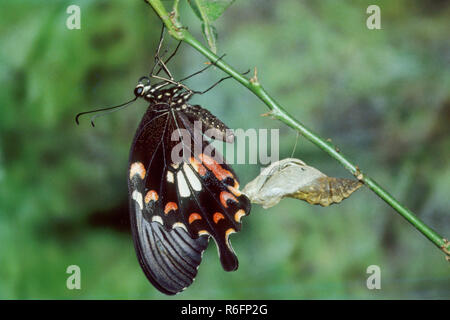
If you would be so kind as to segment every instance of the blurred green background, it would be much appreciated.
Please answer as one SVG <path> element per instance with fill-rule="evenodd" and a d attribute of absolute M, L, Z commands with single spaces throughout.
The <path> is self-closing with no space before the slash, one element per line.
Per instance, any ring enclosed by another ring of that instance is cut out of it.
<path fill-rule="evenodd" d="M 73 118 L 77 112 L 119 104 L 130 98 L 138 78 L 149 72 L 161 25 L 152 10 L 142 1 L 24 1 L 2 0 L 0 4 L 0 299 L 166 299 L 146 279 L 137 262 L 128 226 L 127 161 L 130 144 L 138 123 L 147 106 L 141 101 L 122 111 L 97 119 L 95 129 L 85 117 L 77 127 Z M 449 202 L 450 174 L 450 114 L 449 31 L 450 7 L 447 1 L 287 1 L 254 0 L 235 2 L 217 22 L 219 54 L 226 53 L 226 61 L 242 72 L 257 65 L 259 79 L 270 93 L 294 116 L 323 136 L 332 138 L 345 154 L 438 232 L 450 236 Z M 289 199 L 268 210 L 254 206 L 249 217 L 244 219 L 242 232 L 231 237 L 240 262 L 239 270 L 231 273 L 222 271 L 214 244 L 210 244 L 193 285 L 174 299 L 325 299 L 450 298 L 450 269 L 441 252 L 382 201 L 364 188 L 340 204 L 324 208 Z M 233 80 L 228 80 L 207 94 L 192 99 L 210 110 L 232 128 L 280 128 L 280 157 L 290 157 L 297 134 L 279 122 L 259 116 L 268 110 L 257 98 Z M 351 177 L 343 168 L 301 136 L 294 156 L 330 175 Z M 200 69 L 207 61 L 189 46 L 183 45 L 170 67 L 178 79 Z M 202 90 L 225 74 L 212 68 L 186 83 L 192 88 Z M 72 263 L 81 267 L 81 290 L 67 290 L 65 269 Z M 382 30 L 368 30 L 366 9 L 371 3 L 381 6 Z M 81 6 L 81 30 L 68 30 L 66 9 L 71 3 Z M 182 21 L 201 40 L 200 22 L 182 0 Z M 381 267 L 381 290 L 368 290 L 366 268 L 373 264 Z M 259 165 L 234 165 L 243 186 L 259 172 Z M 172 49 L 177 42 L 168 39 L 167 46 Z"/>

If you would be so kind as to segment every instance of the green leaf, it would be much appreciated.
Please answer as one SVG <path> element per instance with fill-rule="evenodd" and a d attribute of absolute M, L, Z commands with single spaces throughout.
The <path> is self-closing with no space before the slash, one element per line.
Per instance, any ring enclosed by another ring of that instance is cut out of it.
<path fill-rule="evenodd" d="M 214 21 L 221 16 L 224 11 L 235 1 L 233 0 L 188 0 L 191 7 L 200 20 L 202 20 L 205 24 L 209 24 Z"/>
<path fill-rule="evenodd" d="M 217 32 L 216 28 L 212 25 L 204 23 L 202 23 L 202 31 L 204 36 L 208 43 L 209 48 L 215 53 L 217 53 L 217 48 L 216 44 L 217 36 Z"/>
<path fill-rule="evenodd" d="M 189 3 L 194 12 L 197 16 L 202 22 L 202 31 L 210 49 L 215 53 L 217 52 L 216 39 L 217 41 L 217 32 L 215 28 L 212 24 L 234 1 L 235 0 L 188 0 Z"/>

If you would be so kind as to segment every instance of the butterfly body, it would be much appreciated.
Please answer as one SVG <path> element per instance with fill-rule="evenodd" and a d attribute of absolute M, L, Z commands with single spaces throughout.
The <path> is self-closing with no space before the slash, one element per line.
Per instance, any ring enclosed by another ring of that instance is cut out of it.
<path fill-rule="evenodd" d="M 135 134 L 130 153 L 128 179 L 132 233 L 139 261 L 148 279 L 161 291 L 167 294 L 175 294 L 191 284 L 197 272 L 202 256 L 210 237 L 215 240 L 222 265 L 226 271 L 237 270 L 238 262 L 229 239 L 230 235 L 241 230 L 241 218 L 250 212 L 250 203 L 246 196 L 239 192 L 239 181 L 231 168 L 227 165 L 222 157 L 203 136 L 231 143 L 234 137 L 225 124 L 207 110 L 197 105 L 187 103 L 194 93 L 183 85 L 175 84 L 169 87 L 167 83 L 152 86 L 141 79 L 135 90 L 136 97 L 142 97 L 150 104 Z"/>

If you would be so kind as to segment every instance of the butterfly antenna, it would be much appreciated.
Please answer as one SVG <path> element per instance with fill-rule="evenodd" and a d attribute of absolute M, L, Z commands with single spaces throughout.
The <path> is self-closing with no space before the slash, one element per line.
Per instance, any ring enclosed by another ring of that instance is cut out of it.
<path fill-rule="evenodd" d="M 119 105 L 111 107 L 105 108 L 89 111 L 78 113 L 75 118 L 77 125 L 79 125 L 79 117 L 83 115 L 93 113 L 105 111 L 110 111 L 102 114 L 102 115 L 111 113 L 115 111 L 119 111 L 116 109 L 123 108 L 129 104 L 137 100 L 137 97 L 136 97 L 132 99 L 131 100 Z M 92 120 L 101 115 L 96 115 L 91 118 L 91 122 L 92 126 L 95 126 Z"/>

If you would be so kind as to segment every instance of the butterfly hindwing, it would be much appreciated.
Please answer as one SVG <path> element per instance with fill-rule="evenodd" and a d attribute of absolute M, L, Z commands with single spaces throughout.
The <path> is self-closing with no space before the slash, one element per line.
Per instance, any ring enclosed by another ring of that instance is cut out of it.
<path fill-rule="evenodd" d="M 186 117 L 192 122 L 196 121 L 200 121 L 202 125 L 202 132 L 207 136 L 214 139 L 230 143 L 234 142 L 234 135 L 230 129 L 218 118 L 209 111 L 205 109 L 198 105 L 189 105 L 185 112 Z"/>
<path fill-rule="evenodd" d="M 140 201 L 138 196 L 134 193 L 134 198 L 131 194 L 131 221 L 133 238 L 139 262 L 146 276 L 155 287 L 162 292 L 168 294 L 175 294 L 181 291 L 190 285 L 193 281 L 197 273 L 197 269 L 201 261 L 203 252 L 206 248 L 208 244 L 208 237 L 201 237 L 194 239 L 183 229 L 175 229 L 168 231 L 158 222 L 152 222 L 144 217 L 145 210 L 140 207 Z M 139 192 L 143 186 L 142 181 L 138 181 L 139 177 L 136 175 L 130 183 L 130 190 L 137 188 L 132 192 Z"/>
<path fill-rule="evenodd" d="M 232 271 L 238 269 L 238 261 L 232 248 L 228 237 L 233 233 L 240 231 L 241 227 L 241 220 L 242 216 L 247 215 L 250 209 L 250 203 L 246 196 L 241 194 L 238 190 L 239 186 L 239 182 L 237 177 L 231 168 L 226 164 L 222 155 L 213 148 L 211 144 L 198 138 L 198 135 L 194 135 L 191 119 L 186 119 L 182 113 L 179 117 L 185 128 L 190 131 L 193 142 L 193 155 L 182 167 L 193 171 L 202 184 L 202 192 L 196 193 L 196 198 L 204 212 L 203 213 L 207 224 L 204 230 L 212 236 L 216 243 L 223 268 L 227 271 Z M 195 145 L 202 145 L 201 150 L 205 152 L 195 154 Z"/>

